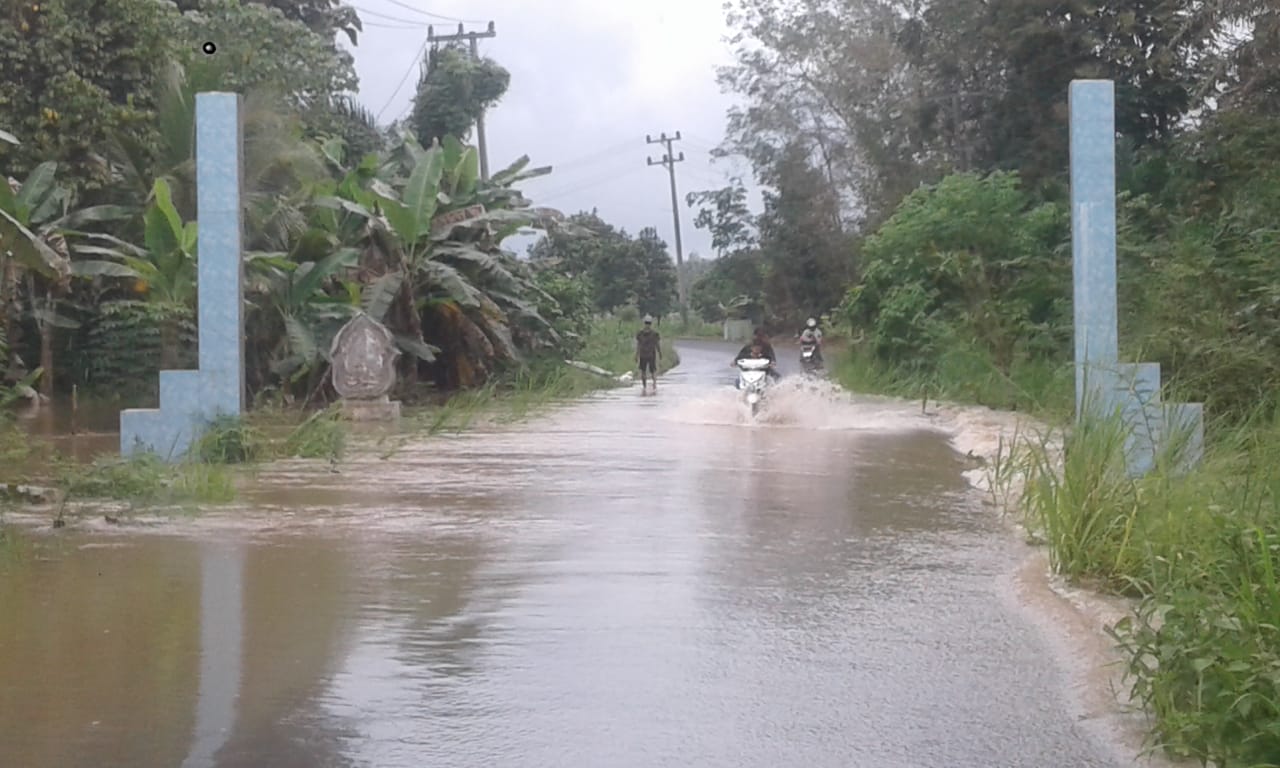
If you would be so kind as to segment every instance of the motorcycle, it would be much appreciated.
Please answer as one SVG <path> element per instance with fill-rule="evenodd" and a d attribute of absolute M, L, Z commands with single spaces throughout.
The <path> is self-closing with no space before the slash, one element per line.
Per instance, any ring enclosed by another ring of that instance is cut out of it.
<path fill-rule="evenodd" d="M 823 364 L 821 360 L 817 355 L 817 342 L 803 342 L 801 345 L 801 368 L 804 373 L 813 375 L 819 373 L 823 368 Z"/>
<path fill-rule="evenodd" d="M 739 359 L 736 364 L 739 370 L 737 388 L 744 393 L 744 399 L 749 406 L 753 417 L 757 415 L 763 398 L 765 389 L 769 386 L 769 369 L 772 364 L 768 359 Z"/>

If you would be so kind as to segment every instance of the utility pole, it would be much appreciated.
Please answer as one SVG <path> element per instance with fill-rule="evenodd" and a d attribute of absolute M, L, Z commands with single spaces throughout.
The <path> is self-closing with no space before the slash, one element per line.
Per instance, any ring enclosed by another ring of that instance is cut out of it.
<path fill-rule="evenodd" d="M 681 140 L 681 134 L 678 130 L 674 137 L 668 137 L 664 132 L 657 140 L 646 134 L 646 144 L 665 144 L 666 151 L 661 160 L 655 161 L 651 158 L 646 158 L 649 166 L 664 165 L 669 171 L 677 263 L 677 284 L 682 320 L 687 326 L 688 320 L 688 300 L 683 267 L 683 258 L 678 200 L 674 166 L 676 162 L 684 161 L 685 157 L 682 151 L 677 158 L 672 149 L 673 142 Z"/>
<path fill-rule="evenodd" d="M 457 34 L 435 35 L 432 27 L 428 25 L 428 42 L 432 43 L 440 41 L 446 42 L 461 41 L 465 40 L 469 41 L 471 55 L 475 60 L 479 61 L 478 40 L 482 38 L 496 38 L 495 22 L 489 21 L 486 32 L 465 32 L 463 24 L 459 23 Z M 480 158 L 481 179 L 489 180 L 489 171 L 483 111 L 477 118 L 476 126 L 478 147 Z"/>

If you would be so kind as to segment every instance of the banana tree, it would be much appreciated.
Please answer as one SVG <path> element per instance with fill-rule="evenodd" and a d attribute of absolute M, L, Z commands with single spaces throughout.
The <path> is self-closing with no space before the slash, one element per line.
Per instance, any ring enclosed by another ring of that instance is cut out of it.
<path fill-rule="evenodd" d="M 24 315 L 34 319 L 41 341 L 41 393 L 52 397 L 54 381 L 54 328 L 78 328 L 78 322 L 59 313 L 59 302 L 69 287 L 72 270 L 66 237 L 84 234 L 78 230 L 86 224 L 118 220 L 129 216 L 128 209 L 112 205 L 95 206 L 72 211 L 70 192 L 56 183 L 57 163 L 47 162 L 37 166 L 22 183 L 9 177 L 6 184 L 0 184 L 0 308 L 0 323 L 9 341 L 8 368 L 20 367 L 17 356 L 19 321 Z M 25 312 L 19 295 L 24 281 L 29 305 Z"/>
<path fill-rule="evenodd" d="M 318 197 L 317 206 L 331 215 L 339 226 L 359 226 L 364 280 L 376 279 L 398 291 L 390 307 L 390 325 L 399 332 L 398 342 L 410 359 L 430 360 L 419 352 L 428 338 L 447 351 L 451 383 L 467 386 L 486 371 L 485 360 L 519 360 L 518 344 L 511 325 L 518 322 L 520 331 L 555 336 L 550 324 L 539 315 L 529 298 L 541 294 L 529 272 L 511 255 L 500 250 L 500 241 L 521 228 L 538 224 L 543 214 L 520 209 L 529 203 L 506 183 L 546 173 L 549 169 L 524 170 L 528 158 L 495 175 L 493 183 L 480 182 L 476 151 L 451 138 L 426 150 L 408 136 L 392 151 L 391 162 L 376 166 L 366 162 L 362 183 L 352 184 L 350 175 L 331 195 Z M 407 373 L 416 376 L 416 364 Z"/>
<path fill-rule="evenodd" d="M 165 309 L 165 319 L 161 326 L 161 367 L 176 368 L 179 358 L 179 320 L 192 312 L 196 298 L 196 266 L 197 222 L 184 222 L 173 204 L 170 186 L 165 179 L 154 181 L 150 204 L 144 215 L 144 248 L 114 237 L 100 234 L 87 236 L 88 240 L 105 244 L 77 244 L 73 249 L 75 253 L 86 256 L 106 256 L 113 260 L 78 260 L 71 263 L 71 272 L 80 277 L 117 277 L 133 280 L 135 292 L 145 295 L 147 301 L 156 303 Z"/>
<path fill-rule="evenodd" d="M 360 287 L 353 282 L 341 280 L 341 272 L 357 263 L 359 252 L 352 248 L 339 248 L 315 261 L 294 261 L 287 252 L 252 253 L 247 256 L 247 293 L 251 312 L 257 313 L 260 322 L 254 323 L 256 344 L 250 346 L 264 350 L 266 360 L 254 368 L 264 369 L 277 378 L 283 392 L 305 380 L 308 391 L 314 392 L 329 361 L 329 348 L 336 333 L 360 308 Z M 339 289 L 331 293 L 325 289 L 331 286 Z"/>

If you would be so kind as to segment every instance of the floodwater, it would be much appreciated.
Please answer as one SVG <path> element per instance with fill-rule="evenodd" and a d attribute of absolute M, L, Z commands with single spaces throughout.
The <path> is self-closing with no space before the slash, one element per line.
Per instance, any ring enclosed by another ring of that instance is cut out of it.
<path fill-rule="evenodd" d="M 1112 766 L 1132 764 L 1130 753 L 1100 738 L 1073 706 L 1068 676 L 1010 586 L 1026 550 L 960 475 L 967 466 L 917 409 L 783 384 L 762 424 L 747 424 L 732 390 L 731 347 L 691 342 L 655 397 L 633 388 L 609 392 L 517 426 L 412 442 L 393 454 L 356 456 L 333 471 L 326 462 L 282 462 L 262 470 L 235 507 L 138 527 L 75 527 L 38 537 L 29 552 L 0 566 L 0 766 L 7 768 L 203 768 L 701 766 L 715 767 Z"/>

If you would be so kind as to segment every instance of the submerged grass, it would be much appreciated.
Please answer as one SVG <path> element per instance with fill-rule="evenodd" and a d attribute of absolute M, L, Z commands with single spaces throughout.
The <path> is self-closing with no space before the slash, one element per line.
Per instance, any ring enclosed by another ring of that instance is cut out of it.
<path fill-rule="evenodd" d="M 104 500 L 126 501 L 135 506 L 168 505 L 190 503 L 226 503 L 235 498 L 234 479 L 229 469 L 223 466 L 192 461 L 169 464 L 152 454 L 139 454 L 126 458 L 100 459 L 88 465 L 61 459 L 54 461 L 54 478 L 56 486 L 64 492 L 56 520 L 62 520 L 68 504 L 73 501 Z"/>

